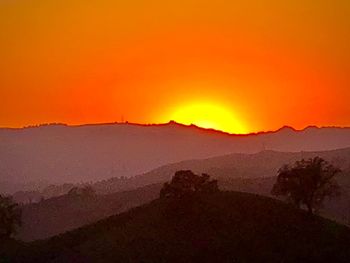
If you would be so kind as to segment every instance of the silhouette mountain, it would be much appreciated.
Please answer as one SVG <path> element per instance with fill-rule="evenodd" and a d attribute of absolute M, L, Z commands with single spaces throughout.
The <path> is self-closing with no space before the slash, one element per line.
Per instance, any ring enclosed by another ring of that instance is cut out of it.
<path fill-rule="evenodd" d="M 198 195 L 190 199 L 180 200 L 158 199 L 149 204 L 131 210 L 127 212 L 52 238 L 44 241 L 26 244 L 21 248 L 10 249 L 3 257 L 12 262 L 142 262 L 323 262 L 347 262 L 350 257 L 350 230 L 346 227 L 316 216 L 311 217 L 304 211 L 298 210 L 279 201 L 250 194 L 231 192 L 221 192 L 210 195 Z"/>
<path fill-rule="evenodd" d="M 38 190 L 39 185 L 70 183 L 75 183 L 102 180 L 107 178 L 124 176 L 128 177 L 140 174 L 163 165 L 190 159 L 200 159 L 233 153 L 255 153 L 265 149 L 279 151 L 318 151 L 331 150 L 343 147 L 350 147 L 350 128 L 320 128 L 310 127 L 300 131 L 285 127 L 275 132 L 270 132 L 246 135 L 232 135 L 218 131 L 199 128 L 193 125 L 187 126 L 172 122 L 167 124 L 159 125 L 113 124 L 76 126 L 52 125 L 20 129 L 0 129 L 0 193 L 11 193 L 21 190 Z M 37 188 L 28 186 L 35 184 Z"/>

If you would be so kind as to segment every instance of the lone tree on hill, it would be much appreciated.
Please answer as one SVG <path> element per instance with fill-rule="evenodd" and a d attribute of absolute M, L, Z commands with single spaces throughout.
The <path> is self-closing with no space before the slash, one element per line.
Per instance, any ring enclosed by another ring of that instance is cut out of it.
<path fill-rule="evenodd" d="M 16 233 L 17 228 L 21 225 L 22 221 L 21 220 L 21 211 L 18 206 L 18 204 L 14 203 L 11 197 L 5 197 L 0 195 L 0 240 L 9 238 L 15 233 Z"/>
<path fill-rule="evenodd" d="M 334 177 L 342 171 L 319 157 L 315 157 L 310 159 L 298 161 L 293 165 L 285 165 L 279 170 L 277 180 L 272 189 L 271 193 L 276 196 L 286 196 L 288 201 L 292 202 L 299 208 L 303 205 L 305 205 L 309 213 L 313 214 L 315 209 L 321 207 L 326 196 L 330 198 L 340 194 L 340 188 Z"/>
<path fill-rule="evenodd" d="M 191 170 L 181 170 L 177 171 L 170 182 L 171 183 L 165 183 L 160 193 L 160 198 L 179 198 L 190 195 L 196 193 L 213 193 L 219 191 L 218 187 L 217 180 L 210 180 L 210 176 L 206 174 L 198 175 L 194 174 Z"/>

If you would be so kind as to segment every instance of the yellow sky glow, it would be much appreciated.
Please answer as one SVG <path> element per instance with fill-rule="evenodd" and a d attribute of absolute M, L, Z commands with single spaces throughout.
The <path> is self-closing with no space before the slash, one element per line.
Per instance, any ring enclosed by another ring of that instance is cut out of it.
<path fill-rule="evenodd" d="M 245 1 L 211 0 L 131 0 L 127 1 L 99 0 L 0 0 L 0 127 L 15 127 L 56 122 L 73 124 L 114 122 L 124 120 L 144 124 L 175 121 L 237 133 L 276 130 L 285 125 L 300 129 L 310 125 L 323 126 L 350 126 L 350 19 L 350 0 L 251 0 Z"/>
<path fill-rule="evenodd" d="M 224 104 L 206 101 L 204 102 L 193 102 L 178 106 L 173 112 L 169 114 L 171 120 L 188 125 L 193 124 L 204 128 L 208 128 L 225 131 L 230 133 L 234 133 L 239 134 L 247 133 L 247 129 L 243 121 L 232 111 L 232 107 L 225 107 Z"/>

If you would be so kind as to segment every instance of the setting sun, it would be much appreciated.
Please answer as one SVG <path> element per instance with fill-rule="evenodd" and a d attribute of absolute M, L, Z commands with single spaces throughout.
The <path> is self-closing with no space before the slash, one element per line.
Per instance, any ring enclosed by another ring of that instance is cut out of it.
<path fill-rule="evenodd" d="M 229 108 L 222 105 L 217 104 L 208 102 L 196 102 L 180 106 L 170 115 L 170 119 L 180 123 L 188 125 L 193 124 L 203 128 L 209 128 L 226 132 L 239 134 L 248 132 L 244 124 Z"/>
<path fill-rule="evenodd" d="M 272 262 L 350 262 L 350 0 L 259 0 L 243 1 L 217 0 L 0 0 L 0 262 L 100 262 L 104 263 L 123 262 Z"/>

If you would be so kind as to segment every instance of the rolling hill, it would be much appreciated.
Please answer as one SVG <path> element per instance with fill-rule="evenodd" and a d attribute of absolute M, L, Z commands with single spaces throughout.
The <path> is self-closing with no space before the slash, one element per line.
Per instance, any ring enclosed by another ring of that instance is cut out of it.
<path fill-rule="evenodd" d="M 213 176 L 224 180 L 229 179 L 239 179 L 266 178 L 276 176 L 278 170 L 282 165 L 294 162 L 303 158 L 309 158 L 319 156 L 330 162 L 343 170 L 346 175 L 350 172 L 350 148 L 345 148 L 336 150 L 316 152 L 279 152 L 268 150 L 253 154 L 246 154 L 236 153 L 204 159 L 192 159 L 176 163 L 168 164 L 139 175 L 130 177 L 114 177 L 91 183 L 95 190 L 100 194 L 107 194 L 122 191 L 126 191 L 139 188 L 151 184 L 162 183 L 170 179 L 177 170 L 189 169 L 197 173 L 207 173 Z M 70 184 L 65 184 L 59 185 L 50 185 L 46 187 L 41 187 L 40 191 L 21 191 L 13 193 L 15 200 L 20 203 L 36 202 L 43 198 L 45 199 L 66 194 L 72 188 L 76 186 L 83 186 L 90 183 Z"/>
<path fill-rule="evenodd" d="M 65 195 L 22 206 L 23 212 L 23 225 L 17 238 L 28 241 L 50 237 L 101 219 L 108 216 L 125 211 L 133 207 L 144 204 L 157 198 L 162 184 L 173 176 L 176 170 L 190 169 L 198 173 L 207 173 L 219 180 L 220 189 L 252 193 L 268 196 L 275 181 L 277 171 L 283 164 L 294 162 L 302 157 L 306 158 L 316 156 L 320 156 L 342 168 L 345 172 L 337 179 L 342 188 L 342 194 L 339 198 L 326 201 L 324 206 L 320 211 L 321 215 L 345 224 L 350 224 L 350 215 L 349 211 L 350 203 L 350 148 L 323 152 L 288 153 L 265 151 L 255 154 L 233 154 L 201 160 L 192 160 L 164 166 L 145 174 L 129 178 L 114 178 L 96 183 L 92 185 L 98 194 L 92 198 L 82 198 L 74 196 Z M 58 190 L 63 188 L 57 186 Z"/>
<path fill-rule="evenodd" d="M 48 199 L 37 203 L 29 204 L 22 206 L 22 224 L 16 237 L 17 238 L 24 241 L 29 241 L 47 238 L 97 221 L 112 215 L 126 211 L 131 208 L 150 202 L 158 197 L 162 184 L 146 186 L 135 190 L 114 193 L 107 195 L 95 195 L 89 196 L 70 194 Z"/>
<path fill-rule="evenodd" d="M 270 132 L 246 135 L 232 135 L 218 131 L 202 129 L 195 126 L 187 126 L 171 122 L 163 125 L 140 125 L 124 123 L 116 124 L 74 126 L 58 125 L 51 125 L 20 129 L 0 129 L 0 192 L 9 194 L 21 190 L 38 190 L 50 184 L 77 183 L 102 180 L 114 177 L 128 177 L 141 174 L 163 165 L 190 159 L 200 159 L 232 153 L 255 153 L 265 149 L 280 151 L 318 151 L 331 150 L 343 147 L 350 147 L 350 128 L 323 128 L 309 127 L 301 131 L 297 131 L 289 127 L 285 127 L 275 132 Z"/>
<path fill-rule="evenodd" d="M 212 176 L 224 180 L 237 179 L 267 178 L 276 176 L 279 168 L 285 164 L 295 163 L 294 162 L 303 158 L 309 158 L 317 156 L 321 157 L 340 168 L 344 171 L 345 177 L 348 178 L 347 174 L 350 172 L 350 148 L 345 148 L 336 150 L 315 152 L 280 152 L 268 150 L 253 154 L 248 154 L 236 153 L 204 159 L 200 159 L 188 160 L 176 163 L 165 165 L 140 175 L 128 178 L 112 178 L 94 183 L 93 185 L 96 191 L 100 193 L 109 193 L 119 191 L 123 191 L 145 186 L 149 184 L 168 182 L 177 170 L 191 170 L 196 173 L 206 173 Z M 344 179 L 344 183 L 349 180 Z"/>
<path fill-rule="evenodd" d="M 346 227 L 316 216 L 309 216 L 305 211 L 297 210 L 279 201 L 250 194 L 233 192 L 220 192 L 212 195 L 202 195 L 180 201 L 156 200 L 149 204 L 131 210 L 125 213 L 102 220 L 98 222 L 46 240 L 23 245 L 22 249 L 18 248 L 11 251 L 2 257 L 10 262 L 165 262 L 348 262 L 350 255 L 349 247 L 350 243 L 350 230 Z"/>

